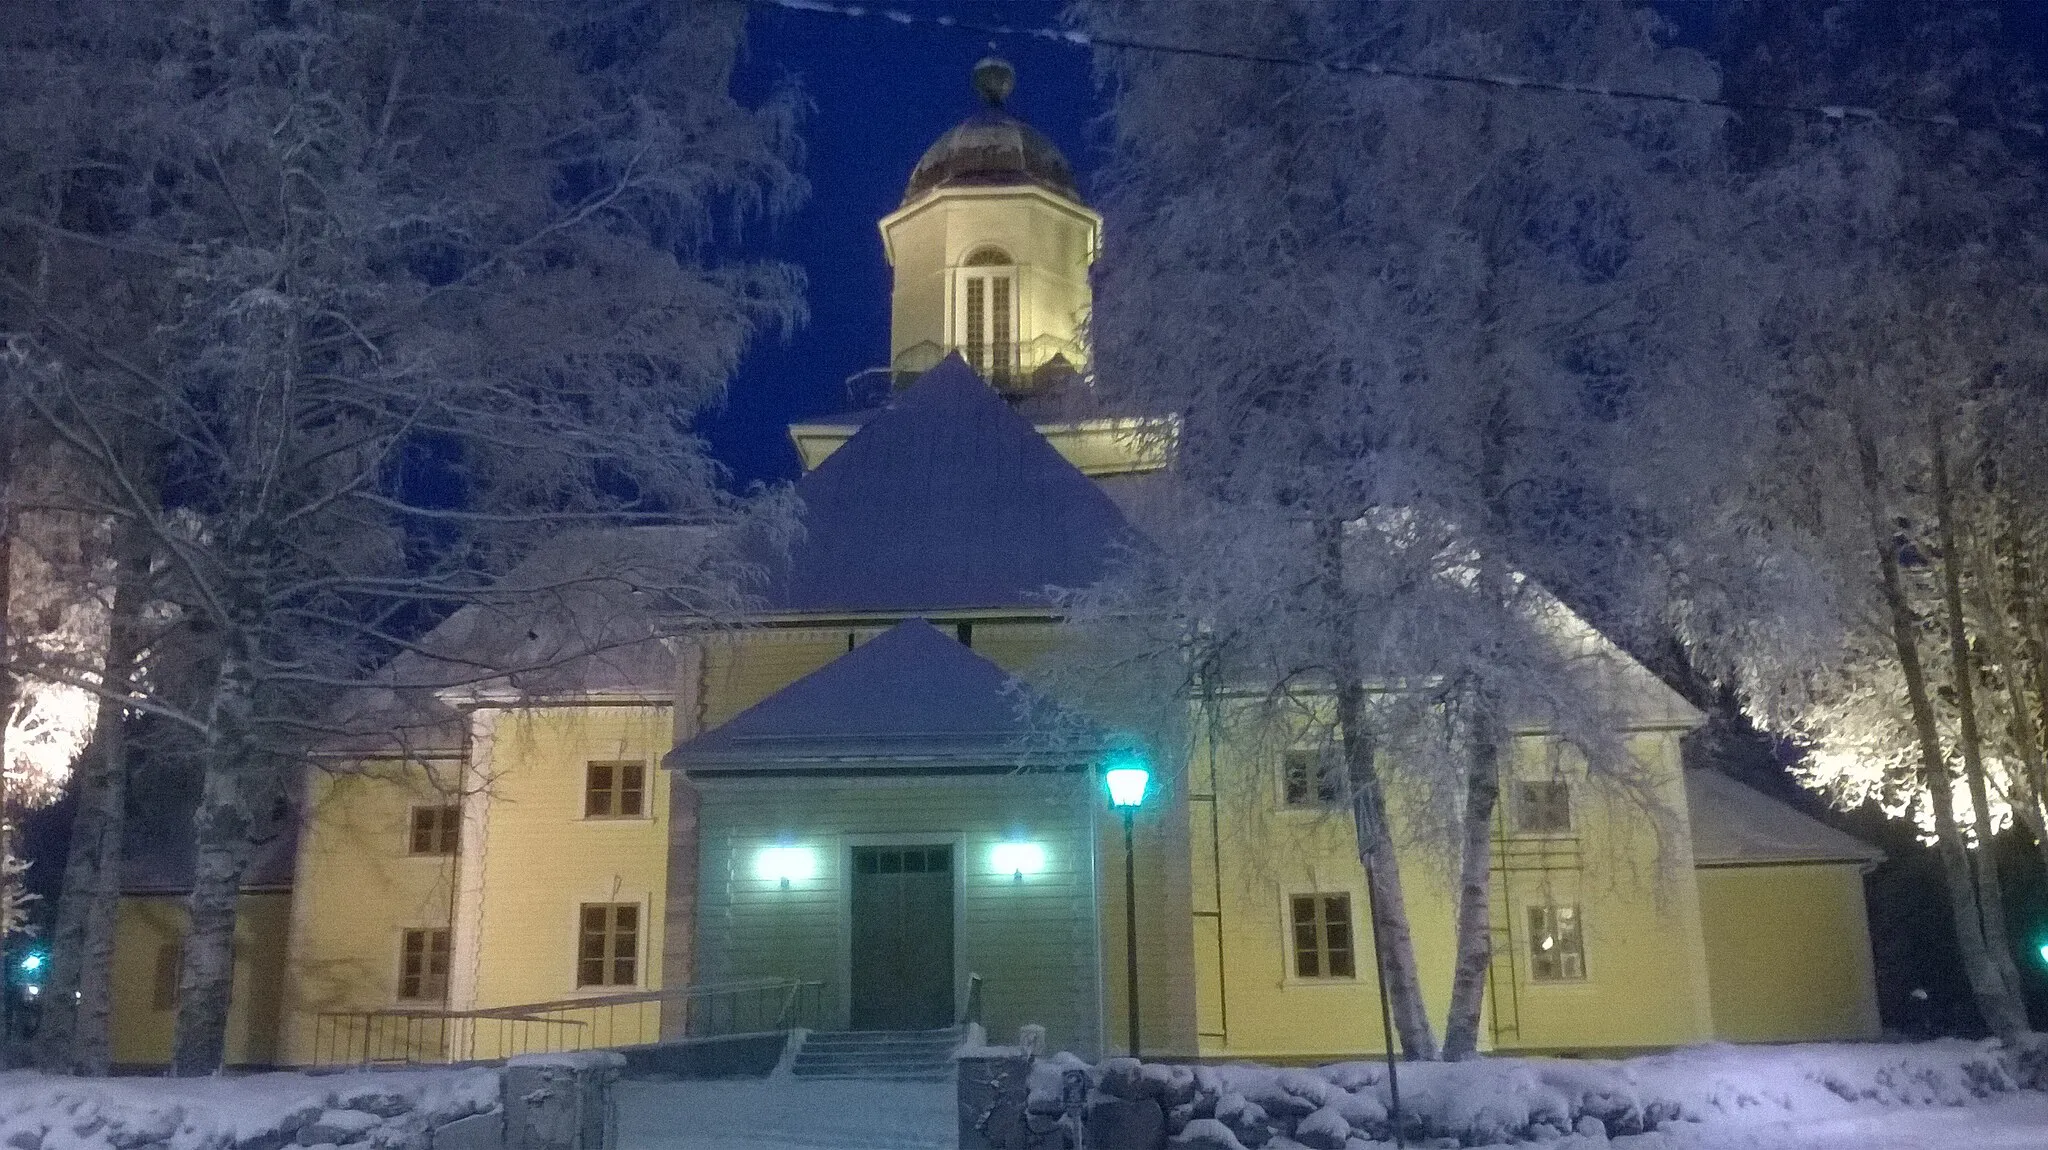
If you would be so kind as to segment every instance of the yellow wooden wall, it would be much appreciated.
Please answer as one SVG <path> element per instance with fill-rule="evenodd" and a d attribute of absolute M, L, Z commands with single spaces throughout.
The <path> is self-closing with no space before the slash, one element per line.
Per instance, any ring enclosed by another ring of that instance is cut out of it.
<path fill-rule="evenodd" d="M 124 895 L 118 909 L 113 977 L 112 1056 L 115 1064 L 129 1068 L 169 1064 L 175 1011 L 156 1007 L 154 997 L 159 948 L 179 945 L 186 932 L 187 917 L 183 895 Z M 235 969 L 227 1037 L 226 1062 L 235 1066 L 268 1066 L 280 1062 L 277 1042 L 283 1001 L 282 990 L 291 895 L 285 892 L 244 893 L 238 907 L 235 942 Z"/>
<path fill-rule="evenodd" d="M 310 769 L 296 871 L 291 922 L 291 961 L 287 974 L 285 1051 L 294 1065 L 348 1057 L 347 1041 L 370 1041 L 367 1023 L 343 1021 L 337 1015 L 428 1006 L 398 1000 L 402 933 L 408 929 L 447 929 L 451 920 L 455 857 L 409 854 L 412 808 L 460 803 L 460 771 L 452 763 L 431 768 L 388 759 L 353 765 L 347 770 Z M 377 1031 L 377 1044 L 406 1043 L 395 1023 L 386 1023 Z M 440 1030 L 412 1036 L 427 1044 L 413 1053 L 436 1053 Z"/>
<path fill-rule="evenodd" d="M 1740 1043 L 1876 1038 L 1880 1032 L 1861 868 L 1857 863 L 1701 868 L 1698 877 L 1711 987 L 1715 1037 Z"/>
<path fill-rule="evenodd" d="M 1225 746 L 1209 779 L 1205 749 L 1197 751 L 1190 837 L 1194 845 L 1192 921 L 1202 1055 L 1297 1061 L 1368 1055 L 1384 1044 L 1362 874 L 1348 812 L 1284 809 L 1277 757 Z M 1662 858 L 1653 828 L 1635 812 L 1595 800 L 1578 770 L 1574 799 L 1578 830 L 1568 841 L 1545 845 L 1543 869 L 1496 869 L 1494 912 L 1498 950 L 1482 1043 L 1494 1046 L 1495 1022 L 1501 1023 L 1500 1046 L 1528 1050 L 1609 1050 L 1696 1042 L 1710 1036 L 1705 953 L 1685 825 L 1685 804 L 1675 734 L 1655 730 L 1631 740 L 1637 758 L 1660 773 L 1657 793 L 1678 828 Z M 1395 813 L 1404 891 L 1424 993 L 1440 1041 L 1455 951 L 1455 901 L 1450 869 L 1439 850 L 1430 848 L 1397 802 Z M 1298 980 L 1290 969 L 1285 899 L 1292 894 L 1349 892 L 1358 939 L 1356 979 Z M 1579 904 L 1585 922 L 1587 979 L 1568 983 L 1535 983 L 1528 977 L 1525 908 L 1546 900 Z M 1516 771 L 1545 778 L 1551 768 L 1539 738 L 1517 740 Z"/>
<path fill-rule="evenodd" d="M 578 908 L 583 903 L 635 903 L 642 909 L 637 986 L 616 988 L 617 993 L 658 988 L 663 967 L 670 778 L 657 764 L 671 744 L 673 720 L 667 703 L 478 711 L 474 717 L 455 922 L 449 1006 L 457 1010 L 520 1005 L 606 995 L 612 990 L 577 987 L 575 963 Z M 592 760 L 640 760 L 648 765 L 645 815 L 635 818 L 584 819 L 585 767 Z M 660 1034 L 658 1009 L 588 1011 L 577 1017 L 601 1046 L 653 1040 Z M 529 1037 L 486 1026 L 474 1035 L 473 1055 L 488 1058 Z"/>

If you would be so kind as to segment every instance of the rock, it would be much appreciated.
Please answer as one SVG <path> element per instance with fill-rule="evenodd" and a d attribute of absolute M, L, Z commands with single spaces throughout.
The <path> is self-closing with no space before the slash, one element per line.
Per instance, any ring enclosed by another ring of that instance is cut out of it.
<path fill-rule="evenodd" d="M 1330 1107 L 1337 1111 L 1350 1125 L 1361 1130 L 1380 1131 L 1387 1127 L 1389 1116 L 1387 1108 L 1373 1092 L 1360 1092 L 1339 1095 L 1331 1101 Z"/>
<path fill-rule="evenodd" d="M 89 1138 L 106 1125 L 106 1119 L 94 1112 L 72 1126 L 72 1132 L 82 1138 Z"/>
<path fill-rule="evenodd" d="M 1151 1064 L 1143 1068 L 1142 1075 L 1156 1085 L 1152 1096 L 1157 1097 L 1163 1106 L 1170 1108 L 1191 1103 L 1196 1096 L 1197 1091 L 1195 1075 L 1192 1069 L 1184 1066 Z"/>
<path fill-rule="evenodd" d="M 430 1150 L 502 1150 L 504 1137 L 502 1112 L 485 1112 L 455 1120 L 432 1129 L 429 1142 Z"/>
<path fill-rule="evenodd" d="M 24 1128 L 10 1132 L 0 1144 L 12 1150 L 40 1150 L 46 1132 L 42 1127 Z"/>
<path fill-rule="evenodd" d="M 1099 1068 L 1098 1088 L 1105 1093 L 1127 1100 L 1136 1100 L 1155 1096 L 1159 1085 L 1144 1076 L 1144 1067 L 1135 1059 L 1127 1057 L 1104 1059 Z"/>
<path fill-rule="evenodd" d="M 376 1115 L 352 1109 L 329 1109 L 299 1130 L 297 1140 L 302 1147 L 327 1144 L 346 1145 L 367 1141 L 371 1133 L 383 1121 Z"/>
<path fill-rule="evenodd" d="M 148 1144 L 168 1141 L 184 1120 L 184 1110 L 180 1107 L 172 1106 L 167 1109 L 151 1113 L 144 1120 L 133 1126 L 115 1128 L 108 1133 L 107 1142 L 117 1150 L 135 1150 Z"/>
<path fill-rule="evenodd" d="M 1581 1136 L 1592 1140 L 1603 1141 L 1607 1140 L 1608 1134 L 1606 1127 L 1602 1120 L 1591 1115 L 1582 1115 L 1574 1126 L 1574 1131 Z"/>
<path fill-rule="evenodd" d="M 340 1104 L 347 1109 L 366 1112 L 385 1119 L 394 1118 L 414 1110 L 414 1101 L 404 1095 L 386 1091 L 376 1091 L 349 1097 Z"/>
<path fill-rule="evenodd" d="M 1195 1117 L 1193 1104 L 1184 1104 L 1173 1107 L 1166 1112 L 1166 1130 L 1169 1137 L 1181 1134 Z"/>
<path fill-rule="evenodd" d="M 1268 1114 L 1260 1104 L 1248 1100 L 1241 1093 L 1231 1092 L 1223 1095 L 1217 1102 L 1216 1118 L 1232 1131 L 1239 1141 L 1252 1148 L 1263 1146 L 1271 1136 Z"/>
<path fill-rule="evenodd" d="M 1169 1150 L 1248 1150 L 1230 1129 L 1221 1122 L 1211 1117 L 1192 1120 L 1186 1129 L 1168 1143 Z"/>
<path fill-rule="evenodd" d="M 1324 1106 L 1304 1117 L 1296 1126 L 1292 1138 L 1312 1150 L 1343 1150 L 1352 1132 L 1352 1123 L 1335 1107 Z"/>
<path fill-rule="evenodd" d="M 279 1129 L 265 1130 L 234 1142 L 230 1150 L 278 1150 L 293 1141 L 296 1131 L 296 1126 L 290 1132 Z"/>
<path fill-rule="evenodd" d="M 1165 1116 L 1157 1101 L 1149 1099 L 1109 1099 L 1098 1103 L 1089 1110 L 1085 1124 L 1086 1145 L 1101 1150 L 1160 1150 L 1165 1140 Z"/>

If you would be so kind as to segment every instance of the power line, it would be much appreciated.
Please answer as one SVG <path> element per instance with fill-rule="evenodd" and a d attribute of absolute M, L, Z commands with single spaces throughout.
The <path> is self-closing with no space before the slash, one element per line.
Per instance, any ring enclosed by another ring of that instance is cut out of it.
<path fill-rule="evenodd" d="M 1426 83 L 1658 103 L 1742 112 L 1769 112 L 1830 121 L 1854 121 L 1952 129 L 1966 126 L 1954 115 L 1901 113 L 1854 105 L 1818 105 L 1740 100 L 1499 74 L 1471 74 L 1166 43 L 1054 27 L 984 22 L 835 0 L 739 0 L 749 6 L 855 19 L 877 19 L 903 26 L 927 26 L 982 35 L 1032 38 L 1078 48 L 1121 50 L 1320 70 L 1332 74 L 1407 80 Z M 1973 125 L 2048 137 L 2048 127 L 2037 121 L 2006 120 L 1994 125 Z"/>

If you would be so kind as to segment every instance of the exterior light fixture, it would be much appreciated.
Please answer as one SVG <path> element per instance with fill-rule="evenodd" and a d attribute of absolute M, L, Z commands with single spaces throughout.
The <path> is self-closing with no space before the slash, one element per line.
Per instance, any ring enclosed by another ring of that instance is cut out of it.
<path fill-rule="evenodd" d="M 19 967 L 22 972 L 29 974 L 33 974 L 41 970 L 46 961 L 45 956 L 40 952 L 30 952 L 20 960 Z"/>
<path fill-rule="evenodd" d="M 1140 1017 L 1138 997 L 1138 973 L 1133 825 L 1135 812 L 1142 803 L 1149 788 L 1151 768 L 1142 752 L 1133 748 L 1125 747 L 1109 751 L 1102 762 L 1103 777 L 1111 805 L 1122 817 L 1125 854 L 1127 993 L 1127 1020 L 1131 1058 L 1141 1058 Z"/>
<path fill-rule="evenodd" d="M 1021 883 L 1026 875 L 1041 873 L 1045 869 L 1046 853 L 1043 845 L 1035 842 L 1008 841 L 995 844 L 991 849 L 989 857 L 991 870 L 997 874 L 1006 873 L 1011 874 L 1014 881 Z"/>
<path fill-rule="evenodd" d="M 2039 948 L 2038 952 L 2042 960 L 2044 965 L 2048 965 L 2048 944 L 2042 944 Z"/>
<path fill-rule="evenodd" d="M 756 854 L 754 870 L 757 878 L 778 883 L 781 889 L 789 889 L 793 881 L 805 881 L 814 878 L 818 870 L 816 852 L 810 848 L 791 846 L 773 846 L 763 848 Z"/>

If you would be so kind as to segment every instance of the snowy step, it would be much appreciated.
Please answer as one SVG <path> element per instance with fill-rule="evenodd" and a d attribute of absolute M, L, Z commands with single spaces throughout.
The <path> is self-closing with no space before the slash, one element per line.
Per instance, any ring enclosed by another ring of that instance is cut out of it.
<path fill-rule="evenodd" d="M 807 1036 L 791 1060 L 791 1073 L 801 1078 L 888 1081 L 943 1081 L 952 1074 L 951 1055 L 965 1036 L 960 1028 L 931 1031 L 891 1032 L 815 1032 Z"/>

